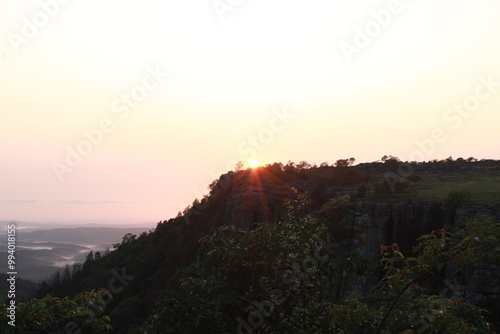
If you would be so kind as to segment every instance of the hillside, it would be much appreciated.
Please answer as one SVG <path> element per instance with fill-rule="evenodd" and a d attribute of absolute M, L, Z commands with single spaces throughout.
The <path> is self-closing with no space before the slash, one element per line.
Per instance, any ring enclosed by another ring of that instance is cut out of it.
<path fill-rule="evenodd" d="M 58 268 L 63 268 L 67 265 L 84 260 L 86 255 L 91 251 L 99 251 L 103 254 L 107 249 L 112 248 L 113 244 L 120 242 L 124 234 L 129 233 L 134 233 L 139 234 L 147 230 L 146 228 L 121 228 L 99 227 L 87 227 L 40 229 L 42 226 L 22 222 L 18 222 L 16 227 L 23 232 L 18 233 L 16 254 L 18 266 L 17 266 L 20 277 L 36 282 L 46 279 Z M 7 258 L 6 238 L 1 238 L 0 243 L 0 257 Z M 7 263 L 0 262 L 0 272 L 8 272 Z M 39 228 L 36 230 L 31 230 L 35 228 Z"/>
<path fill-rule="evenodd" d="M 25 301 L 34 295 L 39 287 L 39 284 L 31 281 L 20 278 L 16 278 L 16 299 L 21 301 Z M 0 289 L 6 298 L 8 294 L 7 292 L 10 290 L 10 283 L 6 280 L 10 278 L 10 276 L 6 274 L 0 273 Z"/>
<path fill-rule="evenodd" d="M 311 166 L 306 163 L 284 165 L 278 164 L 224 174 L 210 185 L 210 194 L 200 200 L 196 200 L 177 217 L 159 223 L 154 231 L 139 235 L 127 234 L 112 252 L 100 258 L 90 258 L 81 266 L 66 272 L 62 272 L 43 283 L 38 296 L 52 293 L 61 297 L 103 287 L 110 290 L 113 297 L 107 308 L 116 333 L 130 333 L 142 326 L 156 303 L 179 279 L 180 269 L 192 263 L 200 247 L 200 240 L 216 227 L 230 225 L 247 230 L 254 230 L 260 222 L 276 223 L 287 219 L 286 199 L 294 200 L 293 188 L 310 195 L 311 203 L 307 209 L 310 216 L 329 222 L 329 228 L 344 252 L 354 251 L 368 260 L 378 261 L 380 246 L 398 243 L 405 254 L 409 254 L 418 237 L 444 227 L 454 230 L 463 225 L 469 217 L 478 215 L 498 219 L 500 203 L 500 161 L 447 161 L 417 164 L 411 164 L 412 172 L 408 173 L 403 163 L 390 159 L 382 162 L 349 166 L 348 162 L 335 166 Z M 367 271 L 362 275 L 354 277 L 345 288 L 363 295 L 375 284 L 379 274 L 374 271 Z M 475 291 L 469 291 L 467 286 L 463 292 L 471 302 L 487 302 L 485 295 L 500 293 L 495 286 L 481 286 L 471 275 L 467 283 L 475 286 Z M 340 198 L 346 194 L 351 196 L 345 212 L 328 211 L 324 205 L 331 198 Z M 449 200 L 449 192 L 463 190 L 466 195 L 454 202 Z M 494 273 L 483 270 L 482 274 L 498 280 Z"/>

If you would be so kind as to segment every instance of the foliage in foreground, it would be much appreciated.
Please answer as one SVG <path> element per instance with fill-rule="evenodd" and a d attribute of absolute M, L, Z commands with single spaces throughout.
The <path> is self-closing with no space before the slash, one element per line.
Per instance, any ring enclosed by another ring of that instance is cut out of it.
<path fill-rule="evenodd" d="M 484 319 L 484 311 L 459 299 L 451 300 L 429 289 L 429 278 L 441 274 L 450 263 L 459 271 L 479 261 L 500 262 L 500 225 L 490 219 L 477 219 L 469 222 L 460 234 L 460 242 L 442 229 L 420 238 L 413 257 L 404 256 L 396 244 L 381 247 L 381 259 L 378 268 L 381 279 L 369 295 L 361 296 L 348 291 L 356 285 L 355 278 L 376 266 L 362 259 L 359 254 L 342 251 L 331 234 L 332 224 L 340 222 L 351 204 L 347 196 L 330 200 L 324 205 L 325 221 L 311 217 L 308 213 L 308 196 L 297 194 L 297 199 L 289 201 L 287 218 L 281 224 L 261 224 L 249 231 L 230 226 L 222 226 L 203 239 L 196 261 L 181 271 L 177 282 L 166 294 L 149 318 L 142 333 L 378 333 L 492 333 L 492 326 Z M 15 330 L 4 321 L 0 327 L 5 333 L 99 333 L 111 329 L 110 319 L 104 315 L 104 309 L 111 297 L 105 289 L 80 294 L 73 299 L 49 296 L 17 305 Z M 0 316 L 7 320 L 8 310 L 4 302 Z M 137 297 L 132 304 L 141 302 Z"/>
<path fill-rule="evenodd" d="M 0 328 L 4 334 L 26 334 L 45 333 L 49 334 L 70 333 L 94 333 L 100 330 L 112 330 L 109 317 L 103 315 L 105 306 L 110 301 L 111 295 L 107 290 L 102 289 L 98 291 L 84 292 L 71 299 L 69 297 L 61 298 L 54 297 L 50 295 L 40 299 L 34 299 L 28 302 L 16 304 L 14 326 L 8 324 L 13 318 L 8 317 L 11 313 L 3 297 L 2 300 L 0 315 L 2 322 Z"/>
<path fill-rule="evenodd" d="M 451 300 L 439 295 L 428 294 L 426 278 L 442 272 L 451 261 L 460 268 L 485 257 L 496 259 L 499 247 L 499 224 L 485 219 L 472 221 L 463 232 L 463 241 L 453 246 L 447 232 L 440 230 L 421 237 L 415 249 L 416 257 L 405 257 L 396 245 L 381 247 L 380 271 L 383 277 L 368 296 L 355 295 L 339 288 L 347 285 L 350 279 L 366 269 L 367 263 L 354 253 L 339 253 L 326 223 L 302 213 L 306 198 L 299 198 L 289 203 L 289 214 L 286 222 L 278 224 L 263 224 L 249 231 L 230 226 L 220 227 L 204 239 L 197 260 L 180 274 L 179 283 L 169 291 L 150 317 L 146 326 L 147 333 L 342 333 L 350 334 L 363 333 L 391 334 L 396 333 L 492 333 L 492 326 L 484 318 L 484 311 L 459 299 Z M 486 246 L 493 251 L 484 253 Z"/>

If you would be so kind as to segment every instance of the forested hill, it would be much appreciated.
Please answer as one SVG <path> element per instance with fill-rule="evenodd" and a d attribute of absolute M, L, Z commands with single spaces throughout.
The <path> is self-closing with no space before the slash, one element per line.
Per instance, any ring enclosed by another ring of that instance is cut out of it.
<path fill-rule="evenodd" d="M 497 220 L 500 206 L 500 161 L 479 161 L 462 159 L 406 164 L 388 156 L 383 162 L 379 162 L 352 166 L 353 159 L 340 160 L 334 165 L 312 166 L 304 162 L 297 164 L 278 164 L 227 173 L 211 184 L 209 196 L 196 200 L 174 219 L 159 222 L 155 230 L 138 236 L 129 233 L 108 255 L 97 258 L 89 256 L 81 268 L 57 274 L 42 284 L 37 297 L 51 293 L 58 297 L 73 296 L 79 292 L 102 288 L 108 289 L 113 297 L 106 309 L 115 333 L 131 333 L 142 326 L 154 307 L 170 288 L 177 285 L 184 272 L 182 268 L 192 264 L 200 247 L 200 241 L 215 228 L 228 225 L 251 231 L 259 227 L 258 223 L 277 223 L 289 219 L 290 212 L 285 200 L 296 201 L 299 195 L 307 192 L 309 199 L 295 208 L 295 214 L 304 217 L 308 216 L 326 222 L 343 252 L 357 250 L 371 260 L 378 260 L 380 246 L 401 240 L 414 245 L 419 235 L 447 226 L 452 226 L 465 215 L 479 213 Z M 364 293 L 375 281 L 373 276 L 369 279 L 353 280 L 352 290 Z"/>

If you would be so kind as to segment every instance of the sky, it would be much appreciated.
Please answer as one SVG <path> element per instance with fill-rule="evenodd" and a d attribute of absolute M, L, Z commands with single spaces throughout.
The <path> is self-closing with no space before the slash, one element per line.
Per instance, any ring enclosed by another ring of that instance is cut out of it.
<path fill-rule="evenodd" d="M 143 223 L 167 220 L 208 191 L 207 185 L 241 161 L 246 165 L 254 158 L 262 164 L 303 160 L 318 164 L 353 157 L 359 162 L 372 162 L 387 154 L 411 161 L 466 157 L 499 159 L 500 119 L 500 2 L 496 0 L 433 1 L 250 0 L 117 1 L 75 0 L 0 0 L 0 220 L 68 223 Z"/>

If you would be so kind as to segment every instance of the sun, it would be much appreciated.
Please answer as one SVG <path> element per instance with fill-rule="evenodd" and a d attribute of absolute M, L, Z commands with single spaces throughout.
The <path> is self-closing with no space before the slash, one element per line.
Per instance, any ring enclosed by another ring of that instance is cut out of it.
<path fill-rule="evenodd" d="M 259 161 L 254 159 L 253 159 L 249 161 L 249 165 L 251 168 L 255 168 L 259 167 Z"/>

